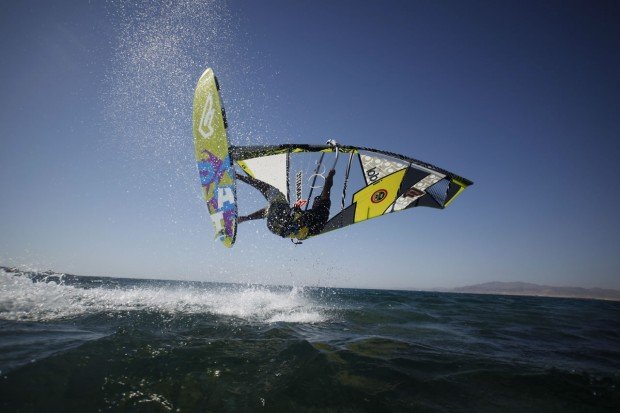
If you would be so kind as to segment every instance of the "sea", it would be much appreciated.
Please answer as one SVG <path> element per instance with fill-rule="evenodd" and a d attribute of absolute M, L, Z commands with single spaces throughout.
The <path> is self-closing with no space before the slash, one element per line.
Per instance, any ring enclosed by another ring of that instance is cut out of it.
<path fill-rule="evenodd" d="M 0 412 L 543 412 L 620 412 L 620 302 L 594 300 L 402 291 L 227 284 L 76 276 L 0 269 Z"/>

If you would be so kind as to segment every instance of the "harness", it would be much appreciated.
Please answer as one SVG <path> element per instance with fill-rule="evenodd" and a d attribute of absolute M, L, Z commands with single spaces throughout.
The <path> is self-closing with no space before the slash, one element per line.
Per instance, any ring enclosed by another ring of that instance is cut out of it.
<path fill-rule="evenodd" d="M 304 213 L 299 206 L 295 206 L 290 209 L 287 204 L 285 213 L 285 207 L 282 207 L 282 214 L 276 214 L 272 219 L 268 220 L 268 225 L 270 230 L 283 238 L 299 239 L 304 239 L 308 237 L 309 229 L 308 227 L 302 227 L 300 221 Z M 276 205 L 272 205 L 271 208 L 276 207 Z"/>
<path fill-rule="evenodd" d="M 294 206 L 291 210 L 291 222 L 288 229 L 289 231 L 289 236 L 292 242 L 296 244 L 301 244 L 301 240 L 307 239 L 310 229 L 306 226 L 301 227 L 300 221 L 304 213 L 301 209 L 301 206 Z"/>

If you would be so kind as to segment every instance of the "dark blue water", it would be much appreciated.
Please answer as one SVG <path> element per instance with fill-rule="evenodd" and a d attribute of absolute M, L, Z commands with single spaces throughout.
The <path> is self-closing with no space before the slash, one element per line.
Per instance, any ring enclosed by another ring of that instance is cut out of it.
<path fill-rule="evenodd" d="M 239 411 L 364 412 L 404 411 L 423 412 L 566 412 L 617 411 L 620 405 L 620 303 L 602 301 L 394 291 L 276 287 L 135 280 L 13 273 L 0 272 L 0 411 L 25 411 L 235 412 Z"/>

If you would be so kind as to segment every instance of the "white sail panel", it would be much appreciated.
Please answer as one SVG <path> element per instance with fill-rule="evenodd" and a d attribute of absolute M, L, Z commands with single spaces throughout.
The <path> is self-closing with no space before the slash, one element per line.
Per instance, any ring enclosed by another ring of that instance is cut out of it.
<path fill-rule="evenodd" d="M 384 156 L 380 156 L 365 154 L 360 154 L 360 159 L 367 186 L 375 182 L 386 176 L 403 169 L 407 167 L 408 163 L 397 159 Z"/>
<path fill-rule="evenodd" d="M 288 154 L 279 154 L 247 159 L 238 162 L 243 169 L 249 175 L 268 184 L 273 186 L 282 192 L 288 198 Z"/>

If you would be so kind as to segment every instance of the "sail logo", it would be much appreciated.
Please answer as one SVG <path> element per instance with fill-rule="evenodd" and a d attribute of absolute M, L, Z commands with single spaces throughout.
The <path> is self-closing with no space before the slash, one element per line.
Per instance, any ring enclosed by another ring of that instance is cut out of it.
<path fill-rule="evenodd" d="M 211 93 L 207 96 L 204 108 L 203 107 L 201 118 L 198 126 L 198 130 L 202 137 L 206 139 L 210 138 L 214 135 L 213 121 L 215 113 L 213 102 L 213 94 Z"/>
<path fill-rule="evenodd" d="M 374 203 L 379 203 L 383 201 L 387 196 L 388 194 L 387 190 L 383 189 L 379 189 L 372 194 L 371 198 L 371 202 Z"/>

